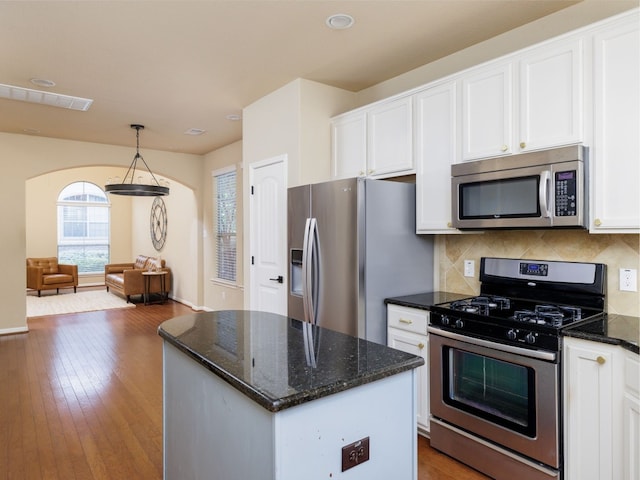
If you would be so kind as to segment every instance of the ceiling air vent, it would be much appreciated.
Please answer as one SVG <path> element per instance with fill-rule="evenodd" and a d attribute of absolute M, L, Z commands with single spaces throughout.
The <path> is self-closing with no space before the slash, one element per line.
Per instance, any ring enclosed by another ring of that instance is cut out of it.
<path fill-rule="evenodd" d="M 24 88 L 10 85 L 0 84 L 0 98 L 22 101 L 63 108 L 82 111 L 87 111 L 94 100 L 83 98 L 64 95 L 48 92 Z"/>

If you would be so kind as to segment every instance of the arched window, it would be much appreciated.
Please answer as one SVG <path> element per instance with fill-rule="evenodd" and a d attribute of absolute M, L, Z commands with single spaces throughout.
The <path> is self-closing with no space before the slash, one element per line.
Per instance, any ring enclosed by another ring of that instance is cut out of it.
<path fill-rule="evenodd" d="M 104 272 L 104 266 L 109 260 L 110 206 L 105 192 L 95 184 L 87 182 L 75 182 L 64 188 L 58 198 L 57 208 L 58 238 L 58 258 L 60 263 L 77 264 L 79 274 L 92 274 Z"/>

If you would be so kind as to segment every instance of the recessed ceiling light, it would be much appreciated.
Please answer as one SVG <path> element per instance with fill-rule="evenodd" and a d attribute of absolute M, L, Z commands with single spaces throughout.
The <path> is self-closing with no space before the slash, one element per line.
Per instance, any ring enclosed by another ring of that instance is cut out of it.
<path fill-rule="evenodd" d="M 326 19 L 326 23 L 329 28 L 338 30 L 341 29 L 347 29 L 353 26 L 355 22 L 353 17 L 349 15 L 345 14 L 335 14 L 330 16 Z"/>
<path fill-rule="evenodd" d="M 230 114 L 225 117 L 227 120 L 234 121 L 238 121 L 242 119 L 241 115 L 237 114 Z"/>
<path fill-rule="evenodd" d="M 47 79 L 33 78 L 29 81 L 33 84 L 42 87 L 50 88 L 56 85 L 56 83 Z"/>
<path fill-rule="evenodd" d="M 183 133 L 187 135 L 191 135 L 195 136 L 203 134 L 205 131 L 205 130 L 197 128 L 190 128 Z"/>

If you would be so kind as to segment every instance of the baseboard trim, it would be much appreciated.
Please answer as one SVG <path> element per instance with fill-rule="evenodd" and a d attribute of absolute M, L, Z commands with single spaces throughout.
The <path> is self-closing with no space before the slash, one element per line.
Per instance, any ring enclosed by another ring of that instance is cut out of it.
<path fill-rule="evenodd" d="M 28 333 L 29 330 L 27 325 L 22 327 L 17 327 L 4 329 L 0 329 L 0 336 L 2 335 L 6 335 L 22 333 Z"/>

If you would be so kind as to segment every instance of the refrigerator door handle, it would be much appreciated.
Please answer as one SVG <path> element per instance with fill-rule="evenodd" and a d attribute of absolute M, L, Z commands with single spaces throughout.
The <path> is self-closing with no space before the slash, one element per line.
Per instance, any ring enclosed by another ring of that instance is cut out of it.
<path fill-rule="evenodd" d="M 308 322 L 310 318 L 309 313 L 309 305 L 308 300 L 310 293 L 310 283 L 311 271 L 309 259 L 309 242 L 311 218 L 307 218 L 305 223 L 302 256 L 302 297 L 304 313 L 304 321 Z"/>
<path fill-rule="evenodd" d="M 320 273 L 319 268 L 319 251 L 317 247 L 318 245 L 318 226 L 316 218 L 312 218 L 310 223 L 309 246 L 309 252 L 308 256 L 309 266 L 309 294 L 308 298 L 310 318 L 309 319 L 313 325 L 317 325 L 318 315 L 318 299 L 319 277 Z"/>

